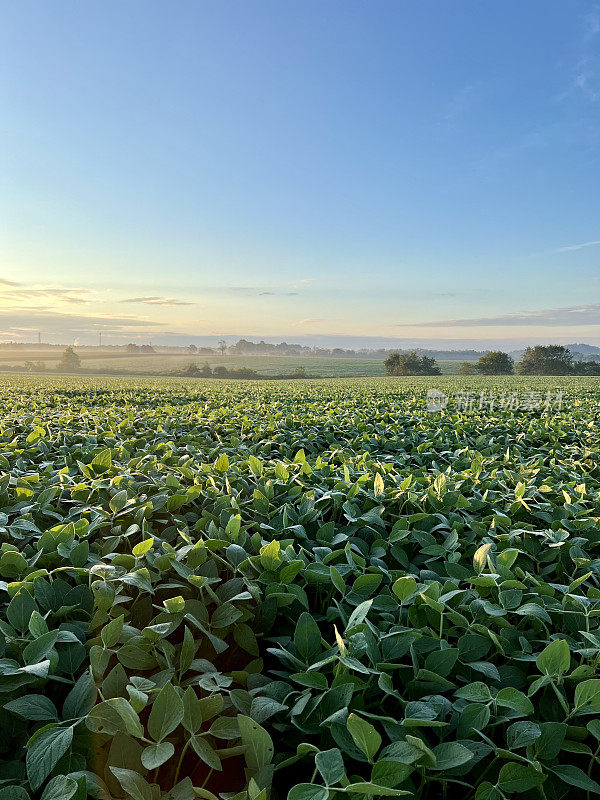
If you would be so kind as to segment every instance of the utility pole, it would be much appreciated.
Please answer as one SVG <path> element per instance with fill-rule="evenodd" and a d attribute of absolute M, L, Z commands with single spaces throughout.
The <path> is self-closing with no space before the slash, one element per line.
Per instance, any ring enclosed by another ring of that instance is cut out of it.
<path fill-rule="evenodd" d="M 99 335 L 99 347 L 103 346 L 102 345 L 102 333 L 100 330 Z"/>
<path fill-rule="evenodd" d="M 41 331 L 38 331 L 38 345 L 42 344 L 41 343 Z"/>

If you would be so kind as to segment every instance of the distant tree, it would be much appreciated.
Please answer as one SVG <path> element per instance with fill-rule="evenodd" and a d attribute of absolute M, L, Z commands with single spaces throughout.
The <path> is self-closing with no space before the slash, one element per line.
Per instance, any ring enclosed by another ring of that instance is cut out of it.
<path fill-rule="evenodd" d="M 216 377 L 223 378 L 228 376 L 228 371 L 226 367 L 224 366 L 215 366 L 213 370 L 213 375 Z"/>
<path fill-rule="evenodd" d="M 208 362 L 205 362 L 201 370 L 201 376 L 204 377 L 212 377 L 213 373 L 213 372 Z"/>
<path fill-rule="evenodd" d="M 477 367 L 473 362 L 463 361 L 458 371 L 457 375 L 474 375 L 478 373 Z"/>
<path fill-rule="evenodd" d="M 600 362 L 596 361 L 578 361 L 573 365 L 572 369 L 573 375 L 600 376 Z"/>
<path fill-rule="evenodd" d="M 563 346 L 557 345 L 548 345 L 546 346 L 538 345 L 526 349 L 520 362 L 517 367 L 517 373 L 524 375 L 566 375 L 572 373 L 572 355 L 569 349 Z"/>
<path fill-rule="evenodd" d="M 501 351 L 490 351 L 478 359 L 476 366 L 478 373 L 485 375 L 499 375 L 512 374 L 514 371 L 514 361 L 508 354 Z"/>
<path fill-rule="evenodd" d="M 58 365 L 58 369 L 62 371 L 73 371 L 81 369 L 81 359 L 75 352 L 72 347 L 67 347 L 64 351 Z"/>
<path fill-rule="evenodd" d="M 405 353 L 393 353 L 386 359 L 384 363 L 387 375 L 396 376 L 440 375 L 441 371 L 434 359 L 425 355 L 420 357 L 415 351 Z"/>
<path fill-rule="evenodd" d="M 139 351 L 145 353 L 156 353 L 155 349 L 152 345 L 146 344 L 139 347 Z"/>
<path fill-rule="evenodd" d="M 196 353 L 198 348 L 197 347 L 196 345 L 192 343 L 187 348 L 187 350 L 191 353 Z"/>
<path fill-rule="evenodd" d="M 126 352 L 131 353 L 135 353 L 138 351 L 139 347 L 137 344 L 133 343 L 128 343 L 125 348 Z"/>
<path fill-rule="evenodd" d="M 184 377 L 200 377 L 200 370 L 195 363 L 191 362 L 184 367 L 179 374 Z"/>
<path fill-rule="evenodd" d="M 218 349 L 221 355 L 225 355 L 227 350 L 227 344 L 225 340 L 219 340 L 218 345 Z"/>
<path fill-rule="evenodd" d="M 296 379 L 296 378 L 300 379 L 307 378 L 307 373 L 305 367 L 301 366 L 297 366 L 294 370 L 292 374 L 292 377 Z"/>

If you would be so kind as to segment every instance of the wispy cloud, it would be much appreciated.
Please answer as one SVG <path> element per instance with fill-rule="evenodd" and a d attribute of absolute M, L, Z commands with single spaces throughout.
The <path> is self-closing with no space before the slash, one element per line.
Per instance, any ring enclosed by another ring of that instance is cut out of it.
<path fill-rule="evenodd" d="M 57 300 L 72 304 L 80 304 L 90 302 L 86 296 L 90 294 L 90 290 L 78 288 L 71 288 L 47 286 L 43 287 L 27 287 L 22 284 L 2 280 L 1 283 L 12 288 L 0 290 L 0 299 L 16 302 L 35 299 Z"/>
<path fill-rule="evenodd" d="M 438 328 L 451 327 L 503 326 L 564 326 L 587 325 L 600 325 L 600 303 L 548 309 L 537 311 L 527 311 L 495 316 L 474 318 L 452 319 L 415 323 L 405 326 L 399 322 L 396 327 L 434 327 Z"/>
<path fill-rule="evenodd" d="M 597 59 L 587 56 L 581 58 L 577 65 L 575 77 L 573 79 L 573 88 L 583 94 L 585 98 L 592 102 L 596 102 L 600 97 L 600 88 L 598 85 L 597 74 L 598 68 Z"/>
<path fill-rule="evenodd" d="M 600 5 L 596 4 L 592 10 L 584 17 L 585 32 L 584 36 L 588 39 L 595 37 L 596 35 L 600 34 Z"/>
<path fill-rule="evenodd" d="M 440 123 L 453 124 L 458 123 L 473 107 L 479 97 L 479 87 L 472 82 L 461 87 L 446 103 L 443 107 L 440 116 Z"/>
<path fill-rule="evenodd" d="M 272 296 L 297 296 L 300 291 L 290 291 L 284 288 L 275 289 L 267 286 L 223 286 L 219 287 L 211 287 L 202 291 L 221 293 L 223 292 L 244 295 L 250 295 L 267 297 Z M 307 287 L 314 279 L 301 279 L 298 283 L 293 285 L 293 290 L 300 290 Z"/>
<path fill-rule="evenodd" d="M 301 279 L 295 284 L 293 286 L 294 289 L 299 289 L 307 287 L 310 283 L 314 282 L 314 278 L 303 278 L 305 279 Z"/>
<path fill-rule="evenodd" d="M 317 323 L 326 322 L 330 321 L 329 318 L 306 318 L 301 320 L 296 323 L 297 326 L 303 326 L 312 324 Z"/>
<path fill-rule="evenodd" d="M 600 32 L 600 5 L 595 5 L 590 11 L 581 18 L 581 31 L 576 47 L 576 55 L 573 65 L 570 70 L 571 79 L 570 86 L 568 90 L 560 94 L 558 99 L 564 99 L 570 95 L 576 94 L 586 99 L 590 102 L 597 102 L 600 98 L 600 56 L 597 45 L 596 40 Z"/>
<path fill-rule="evenodd" d="M 262 291 L 258 293 L 261 296 L 298 296 L 300 292 L 286 292 L 266 291 Z"/>
<path fill-rule="evenodd" d="M 82 314 L 35 308 L 27 309 L 20 307 L 13 309 L 0 307 L 0 325 L 3 337 L 20 338 L 23 332 L 42 331 L 44 337 L 69 338 L 88 333 L 104 333 L 130 335 L 150 330 L 154 331 L 161 324 L 147 319 L 128 315 L 98 314 Z"/>
<path fill-rule="evenodd" d="M 22 286 L 19 282 L 3 278 L 0 278 L 0 285 L 12 286 L 13 287 Z"/>
<path fill-rule="evenodd" d="M 557 248 L 553 251 L 557 253 L 564 252 L 576 251 L 582 249 L 595 246 L 600 246 L 600 240 L 595 240 L 593 241 L 589 241 L 587 242 L 564 246 Z"/>
<path fill-rule="evenodd" d="M 168 306 L 186 306 L 195 305 L 195 303 L 178 299 L 158 296 L 143 296 L 139 297 L 128 298 L 121 301 L 123 303 L 135 303 L 151 305 Z"/>

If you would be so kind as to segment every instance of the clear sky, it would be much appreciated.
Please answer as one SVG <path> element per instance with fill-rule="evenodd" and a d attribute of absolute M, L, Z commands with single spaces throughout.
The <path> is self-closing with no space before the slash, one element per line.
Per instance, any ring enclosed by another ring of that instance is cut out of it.
<path fill-rule="evenodd" d="M 101 329 L 106 341 L 181 341 L 218 334 L 284 337 L 291 341 L 312 335 L 442 340 L 600 342 L 600 5 L 582 0 L 504 0 L 500 2 L 428 0 L 193 0 L 3 1 L 0 5 L 0 168 L 0 338 L 63 341 L 95 342 Z"/>

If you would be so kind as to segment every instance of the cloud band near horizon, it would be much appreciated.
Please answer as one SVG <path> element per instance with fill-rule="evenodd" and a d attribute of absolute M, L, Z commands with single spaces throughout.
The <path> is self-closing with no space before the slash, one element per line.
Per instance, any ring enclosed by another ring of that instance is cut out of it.
<path fill-rule="evenodd" d="M 449 327 L 505 326 L 534 326 L 538 325 L 555 326 L 582 325 L 600 325 L 600 303 L 583 305 L 514 313 L 488 317 L 453 319 L 405 324 L 397 323 L 396 327 L 430 327 L 434 328 Z"/>

